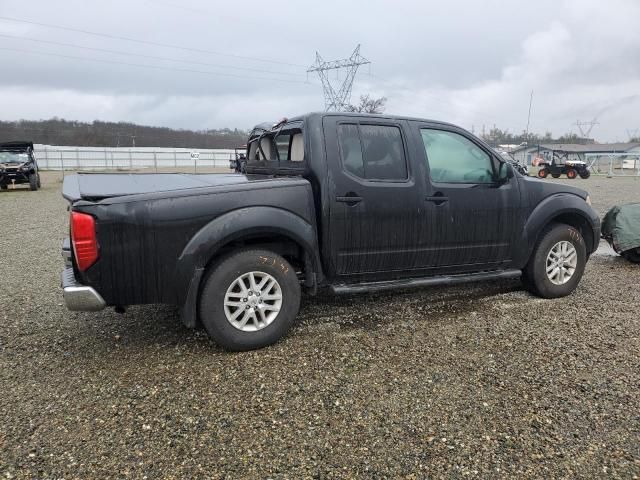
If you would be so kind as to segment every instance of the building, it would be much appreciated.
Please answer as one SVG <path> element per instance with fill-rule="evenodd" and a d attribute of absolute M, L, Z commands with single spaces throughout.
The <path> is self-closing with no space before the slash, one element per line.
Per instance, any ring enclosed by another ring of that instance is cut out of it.
<path fill-rule="evenodd" d="M 605 156 L 608 154 L 613 154 L 623 162 L 625 156 L 620 154 L 628 153 L 630 157 L 637 158 L 640 154 L 640 142 L 634 143 L 616 143 L 602 144 L 598 143 L 584 144 L 541 144 L 526 146 L 520 146 L 508 152 L 517 160 L 531 166 L 533 158 L 538 156 L 542 157 L 550 161 L 555 153 L 567 160 L 576 160 L 590 163 L 589 159 L 597 155 Z"/>

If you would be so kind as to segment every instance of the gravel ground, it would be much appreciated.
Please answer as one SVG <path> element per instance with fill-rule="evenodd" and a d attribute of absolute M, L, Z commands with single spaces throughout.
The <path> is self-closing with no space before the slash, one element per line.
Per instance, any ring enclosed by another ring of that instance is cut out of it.
<path fill-rule="evenodd" d="M 67 227 L 67 215 L 56 175 L 45 175 L 43 191 L 0 191 L 0 205 L 4 219 L 0 236 L 0 474 L 8 478 L 407 478 L 476 476 L 498 478 L 603 477 L 638 478 L 640 472 L 640 268 L 606 252 L 593 257 L 577 292 L 567 299 L 541 300 L 522 291 L 517 280 L 383 295 L 305 299 L 297 327 L 285 340 L 270 348 L 242 354 L 224 353 L 201 332 L 183 328 L 175 308 L 160 306 L 133 307 L 123 316 L 108 310 L 92 314 L 68 312 L 63 308 L 58 276 L 62 266 L 59 246 Z M 640 201 L 640 180 L 595 178 L 571 182 L 589 189 L 600 214 L 616 202 Z"/>

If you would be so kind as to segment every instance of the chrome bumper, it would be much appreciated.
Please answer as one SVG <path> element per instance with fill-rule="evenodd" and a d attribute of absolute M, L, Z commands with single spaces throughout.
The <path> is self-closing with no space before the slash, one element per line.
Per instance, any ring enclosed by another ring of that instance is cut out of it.
<path fill-rule="evenodd" d="M 71 252 L 68 240 L 64 240 L 62 253 L 65 260 L 65 268 L 61 274 L 61 282 L 63 290 L 63 295 L 66 307 L 72 311 L 98 311 L 104 309 L 107 305 L 101 296 L 94 288 L 80 284 L 76 281 L 71 259 Z"/>

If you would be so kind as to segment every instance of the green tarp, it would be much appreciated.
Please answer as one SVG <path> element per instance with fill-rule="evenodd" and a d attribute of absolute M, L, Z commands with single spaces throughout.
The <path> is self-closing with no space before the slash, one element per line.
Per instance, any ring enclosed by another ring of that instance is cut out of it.
<path fill-rule="evenodd" d="M 621 252 L 633 249 L 640 248 L 640 203 L 614 206 L 605 216 L 602 223 L 602 235 L 606 238 L 611 238 L 616 251 Z"/>

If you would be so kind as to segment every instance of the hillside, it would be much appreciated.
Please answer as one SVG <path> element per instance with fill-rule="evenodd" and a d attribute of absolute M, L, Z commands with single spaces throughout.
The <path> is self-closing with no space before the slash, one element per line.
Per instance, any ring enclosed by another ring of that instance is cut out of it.
<path fill-rule="evenodd" d="M 177 130 L 164 127 L 145 126 L 122 122 L 118 123 L 97 121 L 90 123 L 53 118 L 48 120 L 31 121 L 27 120 L 13 121 L 0 121 L 0 142 L 16 140 L 27 140 L 42 144 L 70 146 L 88 146 L 101 147 L 132 146 L 145 147 L 217 148 L 233 148 L 246 142 L 247 132 L 227 129 L 199 131 L 185 130 Z"/>

